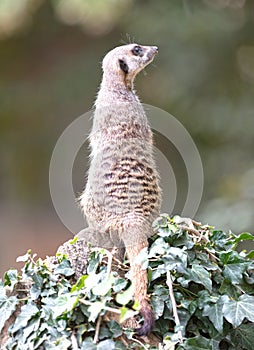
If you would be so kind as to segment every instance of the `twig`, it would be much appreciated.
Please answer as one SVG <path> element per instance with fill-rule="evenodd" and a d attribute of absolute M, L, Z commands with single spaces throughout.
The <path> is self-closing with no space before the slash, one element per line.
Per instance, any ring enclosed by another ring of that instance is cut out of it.
<path fill-rule="evenodd" d="M 123 270 L 128 271 L 129 269 L 128 267 L 113 255 L 113 261 L 114 261 L 116 262 L 118 267 Z"/>
<path fill-rule="evenodd" d="M 118 309 L 107 306 L 104 305 L 104 310 L 107 311 L 112 312 L 117 314 L 121 314 L 121 311 Z M 84 299 L 80 299 L 79 301 L 85 305 L 91 306 L 94 303 Z M 135 316 L 139 314 L 139 311 L 131 311 L 133 312 L 133 316 Z"/>
<path fill-rule="evenodd" d="M 169 293 L 172 305 L 173 313 L 175 321 L 176 326 L 179 327 L 180 327 L 180 321 L 177 310 L 177 307 L 173 291 L 173 286 L 170 271 L 168 271 L 167 274 L 167 282 L 166 280 L 167 285 L 169 288 Z M 178 334 L 179 342 L 182 343 L 183 343 L 183 336 L 181 330 L 178 330 Z"/>
<path fill-rule="evenodd" d="M 193 225 L 197 227 L 200 227 L 201 226 L 201 222 L 198 222 L 193 219 L 191 219 Z"/>
<path fill-rule="evenodd" d="M 129 344 L 127 341 L 126 341 L 123 335 L 121 335 L 120 338 L 121 342 L 126 346 L 127 349 Z"/>
<path fill-rule="evenodd" d="M 119 309 L 118 311 L 118 309 L 106 306 L 104 306 L 104 310 L 118 314 L 120 314 L 121 313 Z M 78 300 L 83 304 L 86 305 L 91 306 L 93 303 L 83 299 Z"/>
<path fill-rule="evenodd" d="M 71 336 L 72 350 L 78 350 L 79 349 L 78 346 L 77 340 L 74 334 L 74 332 L 72 332 Z"/>
<path fill-rule="evenodd" d="M 93 342 L 96 344 L 97 344 L 99 340 L 99 335 L 100 327 L 102 320 L 102 318 L 103 317 L 99 316 L 97 321 L 96 326 L 94 338 Z"/>
<path fill-rule="evenodd" d="M 196 236 L 200 238 L 201 241 L 202 239 L 205 240 L 206 243 L 209 242 L 208 238 L 199 231 L 197 229 L 189 227 L 185 225 L 180 225 L 180 227 L 184 230 L 194 234 Z"/>
<path fill-rule="evenodd" d="M 146 350 L 150 349 L 149 348 L 145 346 L 142 342 L 135 338 L 131 338 L 133 341 L 137 343 L 141 346 L 143 347 L 141 348 L 144 348 Z"/>

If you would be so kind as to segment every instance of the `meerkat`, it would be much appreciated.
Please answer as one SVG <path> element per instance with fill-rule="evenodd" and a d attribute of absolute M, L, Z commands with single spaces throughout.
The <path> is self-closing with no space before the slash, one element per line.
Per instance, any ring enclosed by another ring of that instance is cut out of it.
<path fill-rule="evenodd" d="M 86 187 L 80 198 L 80 204 L 88 223 L 88 228 L 82 231 L 82 238 L 100 246 L 111 247 L 115 246 L 119 247 L 124 246 L 130 263 L 130 270 L 134 293 L 134 299 L 138 301 L 144 321 L 142 326 L 134 331 L 139 335 L 146 335 L 152 330 L 154 323 L 154 315 L 147 296 L 147 272 L 136 258 L 142 249 L 148 247 L 148 237 L 153 234 L 152 223 L 159 213 L 161 202 L 161 191 L 159 185 L 159 177 L 153 155 L 153 136 L 144 110 L 133 88 L 133 83 L 136 75 L 152 62 L 158 51 L 157 46 L 143 46 L 136 44 L 118 46 L 105 55 L 102 63 L 103 75 L 102 80 L 95 104 L 92 129 L 90 135 L 91 158 Z"/>

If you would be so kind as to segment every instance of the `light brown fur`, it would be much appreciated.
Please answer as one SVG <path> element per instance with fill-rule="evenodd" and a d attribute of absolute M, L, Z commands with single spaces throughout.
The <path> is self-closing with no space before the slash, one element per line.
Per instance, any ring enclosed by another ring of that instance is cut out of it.
<path fill-rule="evenodd" d="M 110 248 L 114 246 L 125 247 L 130 262 L 132 281 L 134 288 L 134 298 L 139 302 L 144 320 L 143 326 L 136 330 L 139 335 L 148 334 L 151 330 L 154 323 L 153 313 L 147 297 L 147 273 L 135 259 L 142 249 L 148 246 L 147 238 L 153 234 L 152 223 L 159 213 L 161 201 L 161 194 L 159 186 L 159 178 L 153 156 L 153 148 L 152 133 L 144 110 L 138 98 L 133 89 L 133 82 L 136 75 L 148 64 L 152 61 L 157 51 L 156 47 L 129 44 L 115 48 L 106 55 L 103 61 L 103 77 L 95 105 L 93 127 L 90 135 L 91 155 L 91 161 L 86 188 L 80 199 L 81 206 L 88 222 L 88 228 L 83 231 L 81 236 L 92 243 Z"/>

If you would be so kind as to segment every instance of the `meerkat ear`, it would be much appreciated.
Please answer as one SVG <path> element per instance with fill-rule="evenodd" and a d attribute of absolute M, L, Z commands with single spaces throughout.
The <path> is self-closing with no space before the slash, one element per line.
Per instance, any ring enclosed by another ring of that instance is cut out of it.
<path fill-rule="evenodd" d="M 128 73 L 129 69 L 128 65 L 127 64 L 123 59 L 119 59 L 119 65 L 122 71 L 126 74 Z"/>

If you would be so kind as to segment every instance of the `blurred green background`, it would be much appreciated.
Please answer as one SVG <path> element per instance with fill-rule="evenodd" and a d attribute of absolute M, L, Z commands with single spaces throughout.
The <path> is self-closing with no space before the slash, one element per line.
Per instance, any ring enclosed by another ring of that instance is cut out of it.
<path fill-rule="evenodd" d="M 48 183 L 48 172 L 50 159 L 55 143 L 63 131 L 72 121 L 92 107 L 101 77 L 101 61 L 105 53 L 111 48 L 131 41 L 159 47 L 159 54 L 153 65 L 147 68 L 147 75 L 140 74 L 136 82 L 136 88 L 142 101 L 161 108 L 174 115 L 190 133 L 200 152 L 204 169 L 205 183 L 203 197 L 196 219 L 223 229 L 231 229 L 236 232 L 247 230 L 254 232 L 254 16 L 254 0 L 248 0 L 42 0 L 0 0 L 0 203 L 0 274 L 8 268 L 15 265 L 15 258 L 31 248 L 41 256 L 53 254 L 59 244 L 72 236 L 58 218 L 51 202 Z M 84 169 L 81 169 L 77 187 L 82 189 Z"/>

